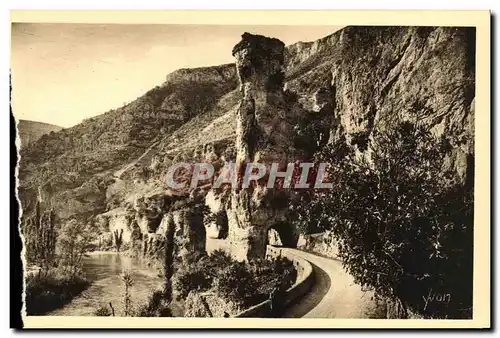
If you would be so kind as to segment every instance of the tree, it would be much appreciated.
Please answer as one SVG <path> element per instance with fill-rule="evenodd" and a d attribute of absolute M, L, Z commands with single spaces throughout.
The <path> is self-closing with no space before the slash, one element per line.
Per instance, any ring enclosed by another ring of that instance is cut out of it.
<path fill-rule="evenodd" d="M 44 269 L 48 269 L 54 260 L 55 256 L 56 239 L 57 235 L 55 223 L 55 214 L 53 210 L 41 211 L 40 201 L 36 201 L 34 214 L 24 222 L 23 233 L 26 245 L 26 257 L 28 262 L 37 264 Z"/>
<path fill-rule="evenodd" d="M 92 234 L 86 226 L 82 223 L 79 223 L 74 219 L 64 224 L 57 239 L 57 243 L 61 265 L 73 276 L 77 275 L 81 269 L 82 259 L 91 246 Z"/>
<path fill-rule="evenodd" d="M 319 155 L 319 160 L 330 164 L 327 174 L 334 188 L 317 191 L 309 191 L 296 196 L 292 208 L 297 215 L 298 226 L 305 230 L 312 228 L 331 229 L 338 244 L 339 255 L 348 271 L 361 286 L 373 289 L 377 296 L 398 302 L 402 307 L 404 317 L 408 310 L 426 317 L 466 318 L 471 316 L 472 296 L 473 191 L 470 185 L 458 183 L 453 179 L 454 175 L 445 168 L 445 148 L 449 146 L 445 140 L 436 141 L 427 130 L 408 122 L 399 124 L 396 128 L 375 134 L 372 141 L 365 144 L 367 151 L 361 156 L 343 142 L 325 148 Z M 429 303 L 424 300 L 434 294 L 434 301 Z"/>
<path fill-rule="evenodd" d="M 214 289 L 217 295 L 223 299 L 231 301 L 243 306 L 247 306 L 250 305 L 254 297 L 258 286 L 254 276 L 250 272 L 247 263 L 235 261 L 218 272 L 216 277 L 213 282 Z"/>
<path fill-rule="evenodd" d="M 117 228 L 113 233 L 113 240 L 116 251 L 116 252 L 120 252 L 120 249 L 123 243 L 123 229 L 119 229 L 121 230 L 119 232 Z"/>

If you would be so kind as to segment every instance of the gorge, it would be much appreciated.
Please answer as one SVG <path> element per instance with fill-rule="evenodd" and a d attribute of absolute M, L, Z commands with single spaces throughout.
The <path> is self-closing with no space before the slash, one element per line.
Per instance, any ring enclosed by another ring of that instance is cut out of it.
<path fill-rule="evenodd" d="M 291 248 L 296 247 L 301 235 L 289 207 L 291 195 L 289 189 L 270 189 L 264 185 L 253 185 L 246 189 L 196 189 L 181 191 L 165 188 L 164 176 L 174 163 L 212 163 L 216 171 L 231 162 L 239 166 L 248 163 L 298 163 L 313 159 L 316 153 L 329 144 L 341 141 L 362 156 L 369 156 L 368 145 L 375 136 L 392 128 L 396 121 L 412 120 L 448 142 L 446 166 L 454 172 L 451 181 L 460 184 L 472 182 L 474 162 L 475 33 L 473 28 L 441 27 L 347 27 L 331 35 L 312 42 L 301 42 L 288 46 L 277 39 L 246 33 L 232 51 L 235 64 L 179 70 L 168 75 L 164 83 L 124 106 L 87 120 L 75 126 L 46 134 L 20 149 L 19 192 L 23 210 L 23 224 L 28 224 L 38 202 L 54 213 L 59 224 L 74 220 L 96 228 L 95 242 L 98 250 L 112 250 L 113 232 L 123 231 L 124 250 L 151 261 L 161 260 L 168 226 L 174 224 L 177 254 L 182 257 L 222 249 L 239 261 L 265 257 L 267 244 L 274 241 Z"/>

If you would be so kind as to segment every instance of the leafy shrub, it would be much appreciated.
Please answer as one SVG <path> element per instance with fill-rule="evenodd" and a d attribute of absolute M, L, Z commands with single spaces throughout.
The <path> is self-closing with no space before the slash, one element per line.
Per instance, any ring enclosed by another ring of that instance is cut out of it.
<path fill-rule="evenodd" d="M 245 306 L 246 305 L 251 305 L 257 288 L 257 283 L 250 271 L 246 262 L 236 262 L 236 261 L 218 272 L 217 276 L 214 280 L 214 291 L 222 298 L 236 303 L 240 303 Z"/>
<path fill-rule="evenodd" d="M 285 291 L 295 283 L 297 276 L 297 272 L 293 264 L 293 262 L 284 257 L 278 257 L 273 259 L 255 259 L 250 262 L 250 271 L 253 276 L 255 276 L 257 288 L 256 293 L 262 298 L 268 295 L 276 288 L 278 288 Z"/>
<path fill-rule="evenodd" d="M 193 264 L 191 265 L 184 266 L 180 269 L 179 269 L 175 275 L 174 282 L 174 286 L 177 297 L 181 299 L 185 299 L 190 291 L 203 291 L 207 290 L 211 287 L 212 283 L 212 276 L 207 271 L 204 267 L 197 264 Z"/>
<path fill-rule="evenodd" d="M 191 291 L 200 292 L 211 290 L 219 297 L 227 302 L 231 302 L 243 307 L 251 306 L 265 300 L 273 289 L 277 287 L 286 290 L 295 282 L 297 274 L 292 262 L 285 258 L 267 259 L 256 259 L 249 262 L 239 262 L 232 258 L 229 254 L 222 250 L 215 250 L 210 256 L 197 254 L 195 259 L 186 262 L 177 270 L 174 280 L 174 284 L 176 295 L 179 299 L 186 299 Z"/>
<path fill-rule="evenodd" d="M 210 254 L 210 256 L 206 256 L 200 263 L 206 268 L 207 272 L 213 276 L 217 275 L 217 271 L 226 267 L 234 263 L 234 259 L 226 252 L 223 250 L 217 249 Z"/>
<path fill-rule="evenodd" d="M 167 295 L 161 290 L 157 290 L 151 294 L 149 298 L 147 303 L 139 308 L 136 313 L 136 316 L 141 317 L 172 317 L 172 312 L 168 305 L 168 300 L 172 297 Z"/>

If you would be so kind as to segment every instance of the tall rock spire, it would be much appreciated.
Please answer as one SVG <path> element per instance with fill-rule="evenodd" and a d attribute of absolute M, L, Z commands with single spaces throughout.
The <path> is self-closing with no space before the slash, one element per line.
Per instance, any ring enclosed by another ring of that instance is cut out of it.
<path fill-rule="evenodd" d="M 291 116 L 292 112 L 288 109 L 283 90 L 284 75 L 283 71 L 284 53 L 284 43 L 277 39 L 244 33 L 241 40 L 233 49 L 240 85 L 242 97 L 237 114 L 236 147 L 237 152 L 236 161 L 237 166 L 245 168 L 245 164 L 258 162 L 263 163 L 269 168 L 273 162 L 285 166 L 289 162 L 293 162 L 293 143 L 294 127 Z M 286 221 L 285 208 L 271 208 L 272 200 L 285 193 L 276 189 L 269 189 L 264 185 L 260 184 L 246 189 L 240 189 L 233 192 L 231 203 L 231 209 L 228 214 L 229 230 L 229 240 L 233 242 L 237 257 L 244 259 L 255 256 L 260 257 L 265 256 L 267 237 L 267 229 L 277 223 L 282 223 Z"/>

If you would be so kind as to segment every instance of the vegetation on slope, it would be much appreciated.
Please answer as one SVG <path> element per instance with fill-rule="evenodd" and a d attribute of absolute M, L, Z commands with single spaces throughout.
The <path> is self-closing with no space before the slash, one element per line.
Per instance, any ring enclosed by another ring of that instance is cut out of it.
<path fill-rule="evenodd" d="M 86 279 L 82 270 L 82 260 L 84 256 L 91 247 L 94 231 L 87 226 L 74 220 L 66 223 L 62 226 L 56 226 L 53 211 L 40 212 L 40 203 L 37 203 L 35 217 L 30 219 L 24 227 L 24 233 L 27 239 L 26 254 L 28 265 L 31 269 L 26 278 L 26 295 L 25 302 L 28 315 L 41 315 L 61 307 L 90 286 L 90 282 Z M 46 245 L 32 245 L 37 240 Z"/>
<path fill-rule="evenodd" d="M 85 219 L 90 215 L 102 212 L 102 200 L 106 189 L 113 181 L 113 172 L 139 157 L 153 142 L 167 137 L 187 121 L 212 109 L 221 97 L 236 88 L 236 78 L 233 64 L 220 66 L 176 71 L 170 75 L 162 86 L 158 86 L 149 91 L 145 95 L 122 107 L 84 121 L 76 126 L 42 136 L 37 142 L 21 150 L 20 179 L 20 194 L 24 210 L 32 210 L 32 202 L 39 186 L 46 193 L 55 205 L 56 212 L 66 208 L 58 207 L 68 202 L 77 204 L 71 211 L 61 214 L 61 218 L 78 217 Z M 92 190 L 99 196 L 89 197 L 85 191 L 88 184 L 96 186 Z"/>
<path fill-rule="evenodd" d="M 226 303 L 231 303 L 241 310 L 266 300 L 271 292 L 277 288 L 284 291 L 294 284 L 297 274 L 292 262 L 285 258 L 265 259 L 254 259 L 247 262 L 242 262 L 235 260 L 222 250 L 216 250 L 210 256 L 206 255 L 193 257 L 178 267 L 174 277 L 174 291 L 177 298 L 184 300 L 193 292 L 198 293 L 203 292 L 212 293 Z"/>
<path fill-rule="evenodd" d="M 446 140 L 436 141 L 427 130 L 407 122 L 384 134 L 378 134 L 370 146 L 370 157 L 359 159 L 353 150 L 341 143 L 325 148 L 319 155 L 319 161 L 330 163 L 327 174 L 334 188 L 298 195 L 294 205 L 298 225 L 306 232 L 311 228 L 331 229 L 337 242 L 339 256 L 358 284 L 375 290 L 378 296 L 398 302 L 401 306 L 403 317 L 408 316 L 409 312 L 426 317 L 441 318 L 471 318 L 472 302 L 473 202 L 472 185 L 451 185 L 453 174 L 444 169 Z"/>

